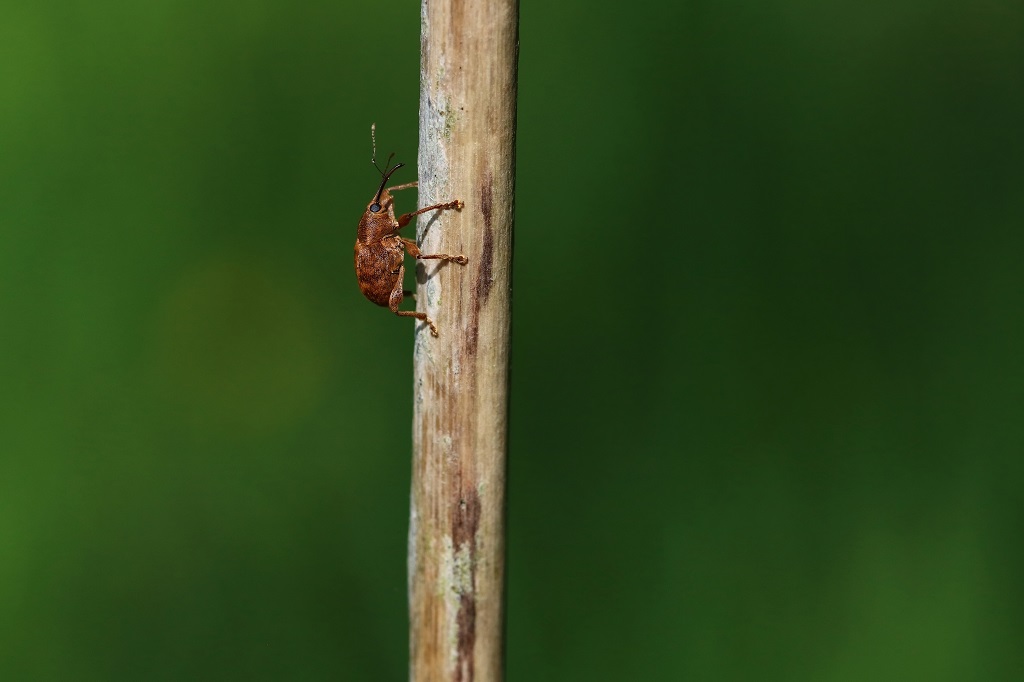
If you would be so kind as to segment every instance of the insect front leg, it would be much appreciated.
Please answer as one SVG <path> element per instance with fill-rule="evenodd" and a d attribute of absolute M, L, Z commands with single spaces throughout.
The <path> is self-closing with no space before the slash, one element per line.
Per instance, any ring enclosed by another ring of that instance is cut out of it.
<path fill-rule="evenodd" d="M 403 317 L 413 317 L 426 323 L 429 327 L 433 337 L 438 337 L 438 332 L 436 326 L 433 321 L 429 318 L 425 312 L 399 310 L 399 305 L 408 292 L 404 290 L 402 285 L 404 274 L 404 266 L 400 266 L 395 285 L 389 297 L 389 309 L 398 316 Z"/>
<path fill-rule="evenodd" d="M 423 254 L 419 249 L 414 240 L 401 238 L 409 254 L 419 260 L 428 259 L 437 259 L 450 261 L 464 265 L 468 263 L 468 258 L 463 255 L 435 254 Z"/>
<path fill-rule="evenodd" d="M 393 192 L 416 187 L 418 186 L 418 181 L 413 181 L 408 183 L 388 188 L 388 192 Z"/>
<path fill-rule="evenodd" d="M 418 210 L 414 212 L 403 214 L 397 220 L 399 226 L 395 229 L 400 229 L 408 224 L 413 217 L 434 210 L 454 209 L 459 210 L 464 207 L 464 203 L 460 200 L 455 200 L 450 202 L 435 204 Z"/>

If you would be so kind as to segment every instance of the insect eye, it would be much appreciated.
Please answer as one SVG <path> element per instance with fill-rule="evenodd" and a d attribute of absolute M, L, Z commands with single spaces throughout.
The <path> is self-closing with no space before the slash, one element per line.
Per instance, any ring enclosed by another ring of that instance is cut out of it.
<path fill-rule="evenodd" d="M 380 211 L 381 210 L 381 206 L 377 203 L 373 203 L 369 208 L 370 212 L 376 213 Z"/>

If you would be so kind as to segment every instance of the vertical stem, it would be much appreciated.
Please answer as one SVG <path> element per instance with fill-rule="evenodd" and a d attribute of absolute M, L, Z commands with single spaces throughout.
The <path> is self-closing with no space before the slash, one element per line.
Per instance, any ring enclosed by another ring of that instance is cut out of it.
<path fill-rule="evenodd" d="M 420 206 L 461 198 L 466 203 L 462 211 L 444 211 L 419 217 L 418 238 L 425 253 L 466 254 L 469 265 L 428 261 L 417 265 L 418 304 L 436 323 L 441 337 L 433 339 L 423 325 L 417 325 L 415 352 L 414 452 L 409 547 L 410 679 L 416 682 L 498 682 L 503 679 L 504 591 L 504 529 L 512 243 L 514 196 L 518 0 L 422 0 L 419 184 Z"/>

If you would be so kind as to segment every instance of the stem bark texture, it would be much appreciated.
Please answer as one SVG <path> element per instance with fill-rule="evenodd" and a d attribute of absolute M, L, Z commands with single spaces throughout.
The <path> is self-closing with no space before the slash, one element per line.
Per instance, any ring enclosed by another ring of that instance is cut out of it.
<path fill-rule="evenodd" d="M 409 544 L 410 678 L 413 682 L 498 682 L 503 679 L 504 648 L 505 506 L 512 255 L 514 211 L 518 17 L 518 0 L 422 0 L 422 19 L 419 170 L 420 206 L 460 199 L 466 204 L 461 211 L 442 211 L 420 216 L 416 231 L 423 253 L 466 254 L 469 264 L 422 262 L 417 264 L 418 306 L 436 322 L 440 336 L 434 339 L 424 325 L 417 325 L 414 359 L 414 447 Z"/>

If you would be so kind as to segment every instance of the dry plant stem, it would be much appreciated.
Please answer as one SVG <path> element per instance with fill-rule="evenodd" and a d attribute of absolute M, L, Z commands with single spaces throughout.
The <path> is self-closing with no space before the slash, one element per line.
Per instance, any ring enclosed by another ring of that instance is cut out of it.
<path fill-rule="evenodd" d="M 422 40 L 419 170 L 420 206 L 461 198 L 464 209 L 420 216 L 418 224 L 419 245 L 427 253 L 463 253 L 470 259 L 465 267 L 447 263 L 417 263 L 418 307 L 436 321 L 440 335 L 436 340 L 418 326 L 415 349 L 414 455 L 409 545 L 410 679 L 416 682 L 495 682 L 503 679 L 504 591 L 504 529 L 508 375 L 514 182 L 518 0 L 421 0 Z"/>

